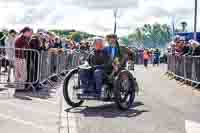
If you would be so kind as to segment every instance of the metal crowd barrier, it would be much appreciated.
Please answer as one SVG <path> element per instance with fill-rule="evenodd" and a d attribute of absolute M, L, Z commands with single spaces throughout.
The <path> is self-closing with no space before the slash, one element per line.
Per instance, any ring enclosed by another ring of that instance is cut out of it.
<path fill-rule="evenodd" d="M 50 84 L 51 82 L 51 80 L 50 79 L 55 76 L 58 76 L 56 77 L 60 78 L 59 75 L 60 74 L 66 70 L 65 64 L 67 56 L 67 52 L 66 51 L 54 49 L 55 50 L 46 51 L 42 51 L 40 54 L 41 61 L 40 64 L 40 76 L 39 80 L 43 83 L 43 82 L 48 81 Z"/>
<path fill-rule="evenodd" d="M 53 77 L 57 77 L 57 78 L 62 80 L 62 74 L 65 75 L 69 70 L 74 68 L 82 64 L 81 59 L 87 57 L 88 53 L 86 52 L 73 50 L 53 49 L 46 51 L 40 51 L 31 49 L 5 48 L 0 48 L 0 84 L 12 84 L 16 85 L 15 89 L 28 89 L 31 87 L 35 92 L 35 88 L 39 85 L 43 85 L 45 82 L 49 82 L 52 86 L 51 78 Z"/>
<path fill-rule="evenodd" d="M 168 55 L 168 73 L 170 73 L 174 75 L 176 77 L 181 79 L 185 81 L 189 81 L 198 85 L 200 84 L 200 56 L 180 56 L 172 55 Z"/>
<path fill-rule="evenodd" d="M 40 79 L 39 79 L 42 83 L 46 81 L 47 81 L 52 85 L 54 84 L 51 82 L 51 78 L 56 77 L 61 80 L 62 80 L 62 77 L 59 75 L 65 74 L 71 69 L 72 69 L 80 65 L 81 63 L 80 58 L 81 60 L 81 56 L 85 56 L 83 52 L 78 51 L 74 50 L 63 50 L 55 49 L 52 51 L 45 51 L 41 52 L 41 58 L 40 69 L 41 67 L 40 75 Z"/>
<path fill-rule="evenodd" d="M 34 87 L 34 84 L 37 84 L 39 81 L 39 73 L 40 69 L 39 68 L 40 56 L 39 51 L 31 49 L 21 49 L 15 48 L 17 49 L 11 48 L 0 48 L 0 84 L 16 84 L 16 89 L 24 89 L 30 87 Z"/>

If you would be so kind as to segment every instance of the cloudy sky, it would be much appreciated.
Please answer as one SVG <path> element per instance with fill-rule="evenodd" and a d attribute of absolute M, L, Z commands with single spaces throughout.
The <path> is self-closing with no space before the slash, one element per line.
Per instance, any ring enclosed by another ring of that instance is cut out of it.
<path fill-rule="evenodd" d="M 1 13 L 0 28 L 14 28 L 19 29 L 24 26 L 31 26 L 35 28 L 56 28 L 75 29 L 83 31 L 91 32 L 95 34 L 99 34 L 104 35 L 113 31 L 113 25 L 114 21 L 113 16 L 113 9 L 118 8 L 118 34 L 124 35 L 132 31 L 135 27 L 140 26 L 145 23 L 149 23 L 151 24 L 156 22 L 163 23 L 171 24 L 173 15 L 175 18 L 177 28 L 182 20 L 187 21 L 188 25 L 188 30 L 192 30 L 193 26 L 193 20 L 194 0 L 0 0 L 0 11 Z M 200 20 L 199 23 L 199 28 L 200 30 Z M 200 8 L 200 1 L 199 6 Z"/>

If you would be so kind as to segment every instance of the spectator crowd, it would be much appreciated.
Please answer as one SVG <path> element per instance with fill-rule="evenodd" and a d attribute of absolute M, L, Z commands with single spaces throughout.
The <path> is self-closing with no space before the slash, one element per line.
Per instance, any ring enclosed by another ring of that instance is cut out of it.
<path fill-rule="evenodd" d="M 136 60 L 137 58 L 136 64 L 144 64 L 145 67 L 149 66 L 147 65 L 149 64 L 153 64 L 153 66 L 157 65 L 158 66 L 160 64 L 161 50 L 157 48 L 148 48 L 150 49 L 146 48 L 142 48 L 144 49 L 138 49 L 137 52 L 137 56 Z"/>
<path fill-rule="evenodd" d="M 54 73 L 56 68 L 54 67 L 56 62 L 56 56 L 60 51 L 63 52 L 64 50 L 68 50 L 72 52 L 72 54 L 74 50 L 90 50 L 92 47 L 92 43 L 88 42 L 76 42 L 71 39 L 64 38 L 58 36 L 54 33 L 40 29 L 36 32 L 35 32 L 29 27 L 25 27 L 19 32 L 18 32 L 13 29 L 12 29 L 8 31 L 4 31 L 4 35 L 0 38 L 1 44 L 0 42 L 1 48 L 1 56 L 5 57 L 3 60 L 1 59 L 1 64 L 6 64 L 4 65 L 5 69 L 4 72 L 8 72 L 10 76 L 10 73 L 12 68 L 15 67 L 15 81 L 21 83 L 30 83 L 37 80 L 38 72 L 38 63 L 39 57 L 35 54 L 38 53 L 33 51 L 35 50 L 39 52 L 39 53 L 44 52 L 51 54 L 51 58 L 50 63 L 52 67 L 53 65 L 51 72 Z M 21 85 L 23 84 L 18 84 L 17 89 L 22 89 L 24 90 L 29 89 L 30 85 L 29 84 Z M 33 86 L 39 89 L 38 82 L 36 82 Z M 8 78 L 8 82 L 10 82 L 10 77 L 9 75 Z M 3 62 L 9 62 L 7 63 L 2 63 Z"/>
<path fill-rule="evenodd" d="M 184 37 L 178 36 L 176 36 L 174 40 L 175 41 L 170 42 L 170 46 L 168 48 L 168 53 L 173 54 L 171 55 L 184 56 L 199 56 L 200 54 L 200 44 L 196 41 L 192 40 L 186 41 Z"/>
<path fill-rule="evenodd" d="M 198 85 L 196 86 L 199 86 L 200 78 L 200 70 L 199 68 L 200 64 L 199 60 L 200 54 L 200 43 L 194 40 L 187 40 L 182 36 L 176 36 L 172 42 L 170 44 L 168 48 L 168 72 L 174 76 L 177 78 L 175 79 L 181 79 L 185 81 L 187 81 L 187 83 L 193 83 Z"/>
<path fill-rule="evenodd" d="M 15 80 L 20 83 L 24 82 L 26 83 L 30 83 L 37 80 L 38 74 L 38 67 L 39 61 L 38 63 L 39 58 L 34 51 L 41 53 L 46 52 L 51 55 L 50 66 L 51 64 L 51 73 L 56 73 L 56 61 L 56 57 L 60 52 L 64 52 L 66 50 L 71 51 L 72 54 L 74 50 L 85 51 L 89 51 L 94 48 L 93 42 L 87 41 L 76 42 L 71 39 L 64 38 L 58 36 L 54 33 L 40 29 L 35 32 L 29 27 L 24 27 L 19 33 L 13 29 L 4 33 L 6 33 L 0 40 L 1 42 L 1 47 L 4 51 L 4 54 L 9 63 L 3 67 L 5 67 L 4 72 L 10 73 L 12 67 L 15 66 Z M 152 63 L 154 66 L 159 65 L 160 61 L 161 51 L 158 49 L 137 49 L 135 58 L 136 59 L 135 63 L 140 64 L 144 64 L 145 67 L 147 67 L 148 63 Z M 178 37 L 175 41 L 177 45 L 171 45 L 171 49 L 172 53 L 175 47 L 176 54 L 184 54 L 189 53 L 193 54 L 198 53 L 198 48 L 195 44 L 195 52 L 191 51 L 191 49 L 186 44 L 181 41 Z M 23 88 L 23 90 L 29 88 L 29 84 L 26 85 L 18 84 L 21 85 L 15 88 Z M 33 86 L 37 88 L 39 83 L 37 81 Z M 132 60 L 133 56 L 131 53 L 128 57 Z M 67 62 L 69 63 L 72 58 L 70 55 Z M 8 75 L 8 82 L 10 81 L 10 77 Z M 178 45 L 178 41 L 180 44 Z M 23 51 L 29 51 L 28 52 Z"/>
<path fill-rule="evenodd" d="M 22 48 L 20 47 L 27 48 L 31 48 L 31 46 L 29 45 L 31 41 L 36 42 L 37 42 L 37 47 L 35 44 L 33 49 L 44 50 L 48 50 L 52 48 L 57 48 L 70 49 L 74 49 L 89 50 L 90 46 L 91 48 L 91 43 L 86 41 L 78 42 L 76 42 L 71 39 L 69 39 L 62 37 L 57 36 L 55 33 L 47 31 L 40 29 L 36 32 L 34 34 L 33 29 L 32 29 L 28 27 L 24 27 L 19 33 L 12 29 L 9 31 L 3 31 L 6 33 L 4 33 L 5 35 L 1 38 L 0 39 L 0 43 L 1 47 L 12 48 Z M 14 42 L 18 40 L 27 42 L 27 44 L 25 45 L 21 45 L 15 44 L 17 45 L 16 47 Z M 20 38 L 22 39 L 19 39 Z"/>

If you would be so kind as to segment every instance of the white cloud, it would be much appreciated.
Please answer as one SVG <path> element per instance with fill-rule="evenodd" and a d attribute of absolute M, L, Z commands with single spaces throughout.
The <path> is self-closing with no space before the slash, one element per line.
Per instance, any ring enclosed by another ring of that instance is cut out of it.
<path fill-rule="evenodd" d="M 1 16 L 0 27 L 21 27 L 27 25 L 36 27 L 55 28 L 66 28 L 70 29 L 73 28 L 84 31 L 92 32 L 98 34 L 103 34 L 108 33 L 113 31 L 113 26 L 114 22 L 112 9 L 119 8 L 118 29 L 118 34 L 125 34 L 132 29 L 145 23 L 152 23 L 157 22 L 170 24 L 172 15 L 176 17 L 176 22 L 179 23 L 182 21 L 188 21 L 188 28 L 192 30 L 193 20 L 193 10 L 194 2 L 187 0 L 59 0 L 55 1 L 45 0 L 0 0 L 0 8 Z"/>
<path fill-rule="evenodd" d="M 120 8 L 126 8 L 137 7 L 138 5 L 138 0 L 72 0 L 72 4 L 77 5 L 83 7 L 95 9 L 105 9 Z"/>

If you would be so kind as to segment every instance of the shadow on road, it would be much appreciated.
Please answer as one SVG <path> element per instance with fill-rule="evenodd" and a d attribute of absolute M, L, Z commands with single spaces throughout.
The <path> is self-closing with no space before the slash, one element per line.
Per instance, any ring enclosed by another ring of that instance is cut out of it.
<path fill-rule="evenodd" d="M 143 105 L 145 105 L 141 102 L 135 102 L 133 105 L 133 107 L 126 111 L 122 111 L 118 109 L 114 103 L 113 104 L 109 104 L 93 107 L 88 107 L 72 108 L 67 109 L 64 111 L 71 113 L 75 113 L 82 114 L 86 117 L 102 117 L 107 118 L 124 117 L 135 117 L 141 115 L 142 113 L 149 112 L 148 110 L 138 109 L 135 108 Z"/>
<path fill-rule="evenodd" d="M 34 98 L 47 99 L 53 97 L 49 94 L 51 93 L 55 93 L 55 92 L 51 90 L 47 91 L 45 91 L 41 90 L 43 91 L 38 91 L 35 93 L 31 91 L 21 92 L 15 92 L 14 97 L 22 100 L 32 100 L 32 98 Z"/>
<path fill-rule="evenodd" d="M 53 97 L 55 97 L 51 95 L 54 94 L 52 95 L 56 94 L 57 90 L 51 87 L 45 87 L 45 88 L 39 90 L 38 89 L 35 93 L 32 89 L 28 90 L 17 91 L 14 93 L 14 97 L 21 100 L 32 100 L 32 98 L 34 98 L 45 99 L 43 100 L 48 99 Z"/>
<path fill-rule="evenodd" d="M 6 88 L 15 88 L 15 85 L 13 84 L 8 84 L 3 86 Z"/>
<path fill-rule="evenodd" d="M 5 88 L 0 88 L 0 92 L 3 91 L 8 90 Z"/>

